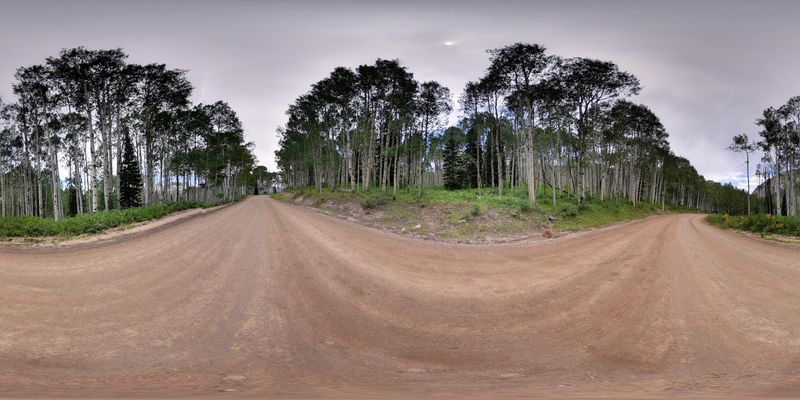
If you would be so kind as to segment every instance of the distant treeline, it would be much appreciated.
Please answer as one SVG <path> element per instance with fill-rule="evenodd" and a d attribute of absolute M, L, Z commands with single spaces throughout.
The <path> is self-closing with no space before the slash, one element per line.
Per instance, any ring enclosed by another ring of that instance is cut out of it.
<path fill-rule="evenodd" d="M 185 70 L 171 69 L 162 64 L 137 65 L 126 62 L 127 56 L 122 50 L 91 50 L 80 47 L 64 50 L 57 56 L 47 58 L 43 64 L 18 68 L 13 86 L 16 102 L 8 104 L 0 103 L 0 216 L 32 215 L 59 219 L 65 215 L 119 208 L 127 204 L 146 205 L 184 200 L 215 201 L 230 199 L 254 186 L 260 177 L 264 186 L 268 175 L 263 167 L 254 172 L 256 160 L 252 153 L 253 144 L 245 141 L 241 122 L 229 105 L 222 101 L 211 104 L 192 104 L 189 100 L 193 87 L 187 78 Z M 133 145 L 127 165 L 133 169 L 133 182 L 123 182 L 119 179 L 123 164 L 126 139 Z M 131 187 L 136 198 L 120 202 L 121 183 L 124 190 Z"/>
<path fill-rule="evenodd" d="M 750 164 L 749 153 L 761 149 L 763 156 L 755 169 L 755 174 L 760 186 L 754 191 L 763 199 L 762 206 L 755 209 L 771 214 L 794 216 L 798 216 L 798 203 L 800 203 L 800 190 L 797 171 L 800 166 L 800 96 L 791 97 L 782 107 L 768 107 L 756 121 L 759 131 L 760 141 L 752 141 L 746 134 L 736 135 L 730 148 L 735 151 L 747 153 L 747 163 Z"/>
<path fill-rule="evenodd" d="M 546 186 L 553 188 L 552 204 L 567 195 L 581 202 L 622 197 L 632 202 L 669 203 L 710 211 L 745 212 L 748 194 L 731 186 L 705 180 L 687 160 L 671 153 L 667 132 L 655 114 L 646 106 L 625 99 L 640 92 L 639 79 L 610 62 L 584 58 L 563 58 L 547 54 L 541 45 L 519 43 L 489 51 L 489 65 L 483 77 L 467 84 L 459 97 L 460 123 L 447 127 L 447 121 L 453 107 L 450 91 L 435 81 L 420 82 L 396 60 L 378 60 L 372 65 L 362 65 L 354 70 L 340 66 L 288 106 L 288 124 L 279 130 L 281 141 L 275 155 L 284 180 L 289 186 L 342 187 L 363 191 L 375 186 L 395 192 L 400 189 L 421 191 L 430 186 L 489 188 L 501 194 L 508 188 L 527 187 L 530 205 L 536 207 L 536 191 Z"/>

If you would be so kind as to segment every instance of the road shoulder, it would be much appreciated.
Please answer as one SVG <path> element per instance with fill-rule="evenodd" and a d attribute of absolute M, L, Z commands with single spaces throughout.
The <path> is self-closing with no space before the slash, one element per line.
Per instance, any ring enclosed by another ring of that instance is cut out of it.
<path fill-rule="evenodd" d="M 208 208 L 197 208 L 176 212 L 155 220 L 145 221 L 121 226 L 98 233 L 86 234 L 67 238 L 56 236 L 29 238 L 7 238 L 0 242 L 0 249 L 49 249 L 79 247 L 88 247 L 131 239 L 183 223 L 197 217 L 209 214 L 239 202 L 235 201 Z"/>
<path fill-rule="evenodd" d="M 581 237 L 594 232 L 606 230 L 650 220 L 657 218 L 678 215 L 674 213 L 654 214 L 640 218 L 613 222 L 600 226 L 596 226 L 570 231 L 562 231 L 555 234 L 550 234 L 542 229 L 531 230 L 525 234 L 517 235 L 498 236 L 480 239 L 459 239 L 445 238 L 416 230 L 398 229 L 390 225 L 357 217 L 350 213 L 338 212 L 337 209 L 318 207 L 311 203 L 289 199 L 281 200 L 272 198 L 271 200 L 285 205 L 292 206 L 337 219 L 362 227 L 375 230 L 385 235 L 394 235 L 405 238 L 451 245 L 466 245 L 471 246 L 511 244 L 522 244 L 541 243 L 554 241 L 569 240 Z"/>

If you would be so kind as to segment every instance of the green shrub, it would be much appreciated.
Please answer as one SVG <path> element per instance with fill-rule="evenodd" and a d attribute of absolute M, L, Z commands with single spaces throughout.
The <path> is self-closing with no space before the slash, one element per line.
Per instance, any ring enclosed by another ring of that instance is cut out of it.
<path fill-rule="evenodd" d="M 480 215 L 482 211 L 480 205 L 476 203 L 475 205 L 474 203 L 470 211 L 470 216 L 474 218 Z"/>
<path fill-rule="evenodd" d="M 378 208 L 385 205 L 389 200 L 388 196 L 380 195 L 371 195 L 367 194 L 361 201 L 362 207 L 366 210 L 370 210 Z"/>
<path fill-rule="evenodd" d="M 800 217 L 784 216 L 775 216 L 764 214 L 758 214 L 747 216 L 734 216 L 715 214 L 706 217 L 706 221 L 710 223 L 721 227 L 741 230 L 765 234 L 774 234 L 800 237 Z"/>
<path fill-rule="evenodd" d="M 123 225 L 157 219 L 172 213 L 194 208 L 201 208 L 213 206 L 218 204 L 210 204 L 194 201 L 187 201 L 178 203 L 160 204 L 150 206 L 120 210 L 111 210 L 94 213 L 86 213 L 58 220 L 28 216 L 11 218 L 0 218 L 0 237 L 27 237 L 60 236 L 66 237 L 90 233 L 97 233 Z"/>
<path fill-rule="evenodd" d="M 558 215 L 565 218 L 576 217 L 579 213 L 579 209 L 576 205 L 569 203 L 565 203 L 558 206 Z"/>
<path fill-rule="evenodd" d="M 517 209 L 518 209 L 520 213 L 530 212 L 532 209 L 530 202 L 529 202 L 526 197 L 525 199 L 518 199 L 517 202 Z"/>
<path fill-rule="evenodd" d="M 706 217 L 706 221 L 714 225 L 721 226 L 724 224 L 726 215 L 724 216 L 720 214 L 711 214 L 713 215 L 709 215 Z"/>

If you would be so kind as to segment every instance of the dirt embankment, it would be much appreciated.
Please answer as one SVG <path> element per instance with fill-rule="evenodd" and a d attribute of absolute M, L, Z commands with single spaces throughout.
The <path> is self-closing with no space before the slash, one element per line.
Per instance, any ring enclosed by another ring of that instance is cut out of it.
<path fill-rule="evenodd" d="M 425 202 L 401 202 L 365 200 L 348 196 L 335 196 L 294 194 L 288 192 L 282 195 L 283 200 L 292 204 L 312 209 L 323 213 L 394 233 L 422 239 L 456 243 L 503 243 L 524 240 L 540 240 L 559 236 L 553 226 L 553 220 L 536 213 L 501 209 L 477 205 L 463 204 L 440 204 Z"/>
<path fill-rule="evenodd" d="M 448 394 L 458 397 L 546 396 L 551 397 L 800 396 L 800 250 L 712 228 L 697 215 L 666 215 L 548 241 L 472 246 L 416 240 L 351 223 L 263 197 L 255 198 L 126 240 L 86 248 L 0 249 L 0 396 L 145 397 L 189 396 L 290 397 L 415 397 Z"/>

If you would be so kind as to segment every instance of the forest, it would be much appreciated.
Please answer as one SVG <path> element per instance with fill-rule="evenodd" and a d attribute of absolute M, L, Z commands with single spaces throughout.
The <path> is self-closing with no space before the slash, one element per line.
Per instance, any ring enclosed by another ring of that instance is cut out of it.
<path fill-rule="evenodd" d="M 762 157 L 755 167 L 755 175 L 759 185 L 755 193 L 764 200 L 761 207 L 756 207 L 756 211 L 782 216 L 797 216 L 800 198 L 797 171 L 800 160 L 800 96 L 795 96 L 779 107 L 770 107 L 764 110 L 762 114 L 755 122 L 759 129 L 760 140 L 753 140 L 746 133 L 734 136 L 729 150 L 745 153 L 748 173 L 747 179 L 749 187 L 750 154 L 760 150 Z"/>
<path fill-rule="evenodd" d="M 687 160 L 671 152 L 667 132 L 657 116 L 647 106 L 630 100 L 642 90 L 638 79 L 612 62 L 585 58 L 564 58 L 550 54 L 539 44 L 518 43 L 488 51 L 486 73 L 465 85 L 455 106 L 449 89 L 434 81 L 419 82 L 398 60 L 381 60 L 355 68 L 337 67 L 287 108 L 288 123 L 278 131 L 281 138 L 276 158 L 284 183 L 291 187 L 310 187 L 368 192 L 371 187 L 397 195 L 398 190 L 413 191 L 422 196 L 426 188 L 441 186 L 451 189 L 474 188 L 498 193 L 524 187 L 531 208 L 537 208 L 537 192 L 547 188 L 553 207 L 565 196 L 578 203 L 615 199 L 656 204 L 672 204 L 710 212 L 745 213 L 749 197 L 745 191 L 704 179 Z M 454 107 L 459 114 L 458 123 L 449 125 Z"/>
<path fill-rule="evenodd" d="M 40 64 L 18 68 L 12 89 L 17 101 L 5 103 L 0 98 L 0 217 L 30 216 L 48 217 L 58 220 L 65 216 L 131 207 L 186 201 L 210 203 L 229 200 L 244 194 L 269 175 L 264 167 L 256 167 L 252 143 L 245 141 L 242 125 L 234 110 L 224 101 L 207 104 L 191 104 L 192 86 L 185 70 L 168 68 L 165 64 L 140 65 L 127 62 L 128 55 L 121 49 L 95 50 L 80 47 L 64 50 Z"/>

